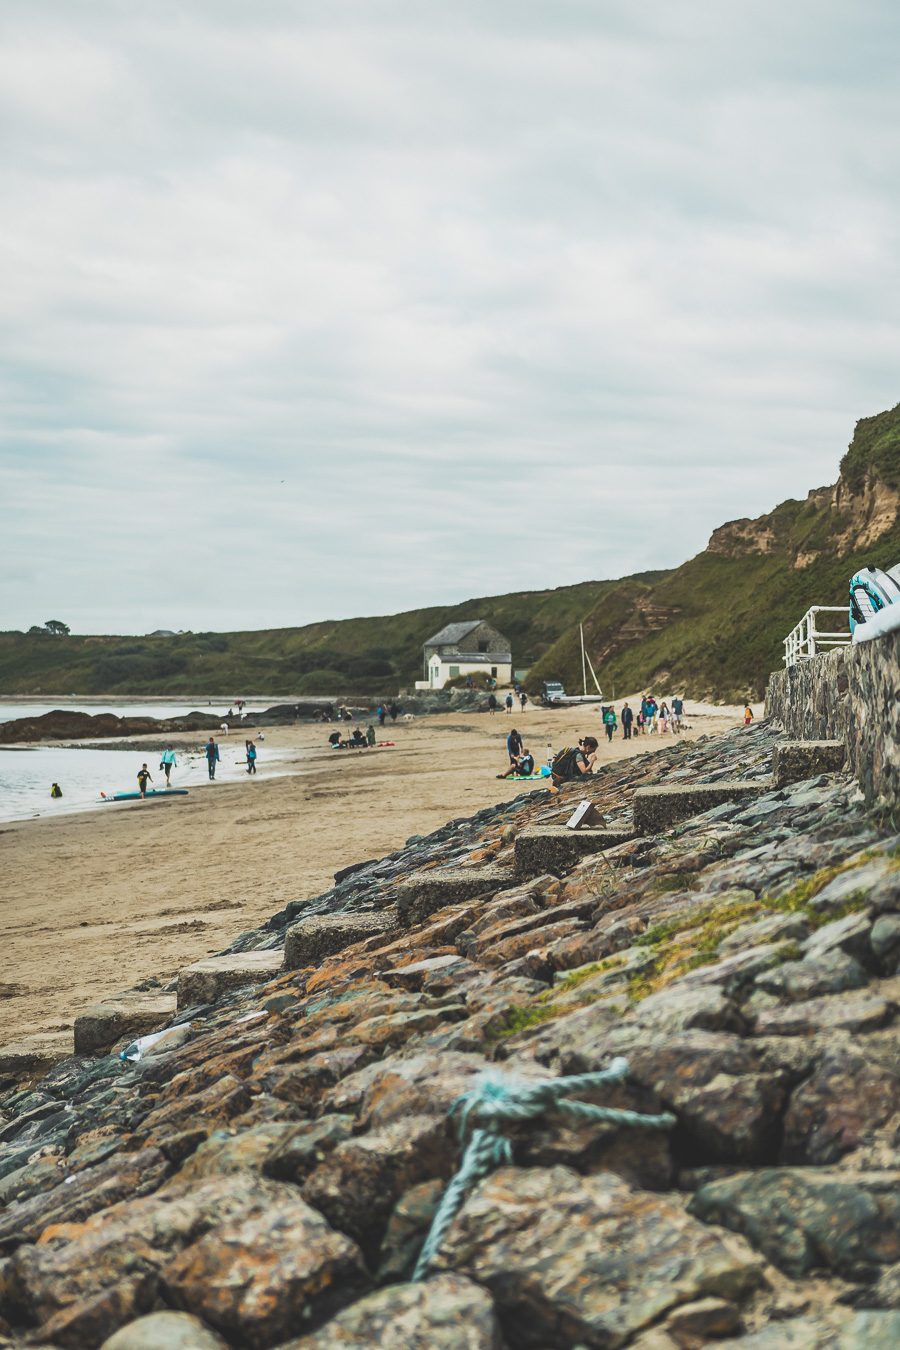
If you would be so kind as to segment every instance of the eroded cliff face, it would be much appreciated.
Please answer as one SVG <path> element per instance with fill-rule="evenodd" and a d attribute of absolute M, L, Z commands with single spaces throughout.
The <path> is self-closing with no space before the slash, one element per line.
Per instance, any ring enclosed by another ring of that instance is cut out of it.
<path fill-rule="evenodd" d="M 896 527 L 900 516 L 900 492 L 873 473 L 869 473 L 855 490 L 841 477 L 834 486 L 812 490 L 804 502 L 784 502 L 773 512 L 754 520 L 746 518 L 728 522 L 714 531 L 707 547 L 707 553 L 730 558 L 784 552 L 791 554 L 793 568 L 805 568 L 812 564 L 826 548 L 831 556 L 849 554 L 865 549 Z"/>
<path fill-rule="evenodd" d="M 785 552 L 791 555 L 793 568 L 805 569 L 826 551 L 830 557 L 848 555 L 865 549 L 896 528 L 900 514 L 900 404 L 894 410 L 858 421 L 854 437 L 841 463 L 841 473 L 836 484 L 811 490 L 804 501 L 786 500 L 769 513 L 756 519 L 744 518 L 729 522 L 714 530 L 706 550 L 710 554 L 729 558 Z"/>

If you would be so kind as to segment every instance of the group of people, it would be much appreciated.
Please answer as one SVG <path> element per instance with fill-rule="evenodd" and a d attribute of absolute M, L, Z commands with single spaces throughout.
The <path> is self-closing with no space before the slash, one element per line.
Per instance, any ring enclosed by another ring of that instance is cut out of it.
<path fill-rule="evenodd" d="M 365 732 L 357 725 L 349 738 L 343 739 L 339 731 L 332 732 L 327 739 L 332 749 L 342 748 L 366 749 L 376 746 L 376 736 L 374 727 L 371 723 Z"/>
<path fill-rule="evenodd" d="M 488 698 L 488 708 L 490 715 L 494 715 L 499 707 L 499 703 L 495 694 L 491 692 Z M 513 711 L 515 701 L 513 692 L 509 692 L 505 697 L 504 704 L 507 715 L 511 715 Z M 516 693 L 521 706 L 521 710 L 524 712 L 528 699 L 527 694 L 517 688 Z"/>
<path fill-rule="evenodd" d="M 509 766 L 505 773 L 496 775 L 498 779 L 505 779 L 511 777 L 529 777 L 533 774 L 535 765 L 534 758 L 529 749 L 524 745 L 522 736 L 516 729 L 512 729 L 507 738 L 507 748 L 509 760 Z"/>
<path fill-rule="evenodd" d="M 628 740 L 639 734 L 665 734 L 670 731 L 674 734 L 681 734 L 685 704 L 680 696 L 673 697 L 671 707 L 664 700 L 659 704 L 653 695 L 643 694 L 637 716 L 627 703 L 623 703 L 620 718 L 624 739 Z M 603 706 L 603 722 L 608 741 L 611 741 L 619 723 L 614 705 Z"/>

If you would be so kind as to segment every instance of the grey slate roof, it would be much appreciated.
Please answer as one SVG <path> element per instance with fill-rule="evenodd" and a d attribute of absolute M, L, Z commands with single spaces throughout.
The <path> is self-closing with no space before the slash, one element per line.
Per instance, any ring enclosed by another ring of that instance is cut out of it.
<path fill-rule="evenodd" d="M 456 656 L 448 656 L 439 658 L 445 664 L 454 664 L 458 663 L 469 664 L 473 663 L 490 664 L 511 664 L 511 653 L 507 652 L 483 653 L 469 653 L 461 651 Z"/>
<path fill-rule="evenodd" d="M 432 637 L 426 640 L 424 646 L 458 643 L 463 637 L 483 622 L 482 618 L 469 621 L 462 621 L 449 624 Z"/>

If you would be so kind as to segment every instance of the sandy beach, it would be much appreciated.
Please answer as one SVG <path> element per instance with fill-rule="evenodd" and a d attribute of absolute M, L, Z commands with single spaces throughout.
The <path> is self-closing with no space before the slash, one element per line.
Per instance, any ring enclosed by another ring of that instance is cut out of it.
<path fill-rule="evenodd" d="M 557 749 L 591 733 L 601 740 L 599 762 L 648 752 L 672 741 L 672 737 L 643 736 L 626 743 L 619 730 L 611 746 L 602 735 L 599 707 L 548 711 L 529 705 L 525 712 L 422 717 L 383 732 L 396 746 L 365 752 L 330 751 L 326 740 L 332 727 L 316 725 L 267 729 L 256 779 L 191 787 L 190 795 L 160 803 L 125 805 L 56 818 L 14 822 L 0 827 L 2 973 L 0 977 L 0 1045 L 38 1032 L 70 1036 L 75 1016 L 87 1006 L 152 976 L 167 981 L 183 966 L 218 950 L 292 900 L 314 896 L 330 886 L 336 869 L 396 850 L 411 834 L 425 834 L 449 820 L 540 785 L 495 778 L 507 766 L 505 739 L 512 725 L 520 729 L 538 764 L 545 762 L 548 741 Z M 743 710 L 688 703 L 686 738 L 716 733 L 743 721 Z M 277 751 L 296 773 L 266 779 L 266 753 Z M 138 738 L 134 745 L 136 765 L 159 747 L 157 738 Z"/>

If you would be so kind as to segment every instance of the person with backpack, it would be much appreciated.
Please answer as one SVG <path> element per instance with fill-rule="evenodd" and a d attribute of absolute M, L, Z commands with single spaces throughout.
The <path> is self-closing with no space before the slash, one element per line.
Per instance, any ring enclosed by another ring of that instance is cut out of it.
<path fill-rule="evenodd" d="M 209 780 L 215 780 L 215 768 L 216 764 L 220 759 L 219 747 L 211 736 L 205 748 L 205 754 L 208 762 Z"/>
<path fill-rule="evenodd" d="M 598 748 L 598 741 L 592 737 L 586 737 L 575 747 L 566 747 L 554 757 L 551 766 L 552 789 L 558 791 L 565 782 L 578 780 L 585 774 L 591 773 Z"/>
<path fill-rule="evenodd" d="M 513 697 L 512 693 L 508 693 L 505 699 L 505 704 L 507 716 L 512 713 L 513 705 Z"/>
<path fill-rule="evenodd" d="M 493 692 L 489 695 L 488 702 L 488 707 L 490 715 L 494 715 L 497 708 L 497 700 L 495 695 Z"/>
<path fill-rule="evenodd" d="M 623 737 L 627 740 L 632 738 L 632 725 L 634 720 L 634 716 L 627 702 L 625 702 L 622 709 L 621 720 L 623 731 Z"/>

